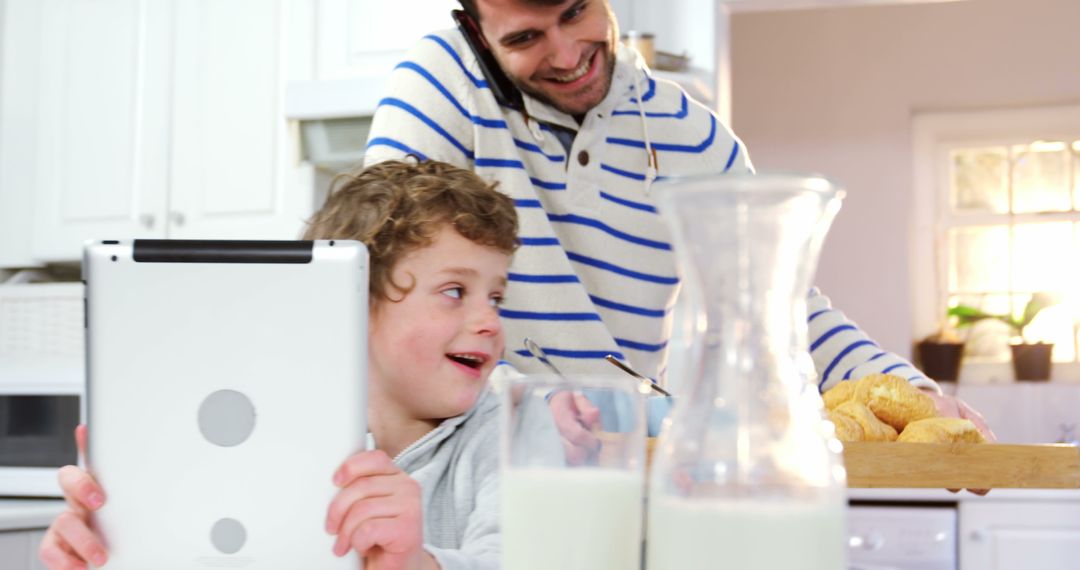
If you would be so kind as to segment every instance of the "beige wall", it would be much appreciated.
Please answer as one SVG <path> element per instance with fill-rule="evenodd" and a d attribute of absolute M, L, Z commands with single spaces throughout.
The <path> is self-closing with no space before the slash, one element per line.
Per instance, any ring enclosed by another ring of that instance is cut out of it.
<path fill-rule="evenodd" d="M 1080 101 L 1080 0 L 969 0 L 965 2 L 911 6 L 864 7 L 742 14 L 733 16 L 733 127 L 747 145 L 758 169 L 810 170 L 823 173 L 845 184 L 849 194 L 828 239 L 816 282 L 852 318 L 885 347 L 907 356 L 913 339 L 909 260 L 912 208 L 912 115 L 918 112 L 1027 106 Z"/>

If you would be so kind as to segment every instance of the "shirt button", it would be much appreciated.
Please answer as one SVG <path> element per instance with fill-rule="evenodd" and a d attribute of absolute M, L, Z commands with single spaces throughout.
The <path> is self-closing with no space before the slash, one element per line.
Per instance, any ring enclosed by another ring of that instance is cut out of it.
<path fill-rule="evenodd" d="M 579 152 L 578 157 L 578 161 L 581 166 L 587 166 L 589 161 L 589 156 L 588 152 L 583 150 Z"/>

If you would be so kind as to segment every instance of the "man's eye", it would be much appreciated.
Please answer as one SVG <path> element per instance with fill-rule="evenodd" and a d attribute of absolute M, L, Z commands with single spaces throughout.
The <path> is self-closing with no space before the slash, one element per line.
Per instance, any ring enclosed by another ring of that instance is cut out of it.
<path fill-rule="evenodd" d="M 584 12 L 585 8 L 585 3 L 574 6 L 562 14 L 562 22 L 569 22 L 574 20 Z"/>
<path fill-rule="evenodd" d="M 535 38 L 535 34 L 531 32 L 527 33 L 524 33 L 513 36 L 506 41 L 505 44 L 512 47 L 525 45 L 531 41 Z"/>
<path fill-rule="evenodd" d="M 442 295 L 443 294 L 449 297 L 457 299 L 461 299 L 463 295 L 464 291 L 464 287 L 454 287 L 442 291 Z"/>

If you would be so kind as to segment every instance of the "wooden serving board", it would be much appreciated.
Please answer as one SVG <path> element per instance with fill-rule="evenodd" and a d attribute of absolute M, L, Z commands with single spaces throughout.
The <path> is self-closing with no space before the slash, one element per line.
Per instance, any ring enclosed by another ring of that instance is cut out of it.
<path fill-rule="evenodd" d="M 940 488 L 963 489 L 1024 488 L 1035 489 L 1080 489 L 1080 448 L 1069 445 L 1033 445 L 956 443 L 950 444 L 893 442 L 844 442 L 844 455 L 849 488 Z"/>

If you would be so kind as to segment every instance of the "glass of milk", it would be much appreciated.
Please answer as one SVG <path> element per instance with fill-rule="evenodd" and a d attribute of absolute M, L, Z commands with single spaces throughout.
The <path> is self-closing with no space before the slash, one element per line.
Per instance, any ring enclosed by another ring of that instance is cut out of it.
<path fill-rule="evenodd" d="M 501 448 L 502 568 L 509 570 L 639 570 L 641 566 L 646 424 L 644 405 L 648 387 L 643 392 L 638 382 L 627 375 L 597 375 L 593 376 L 527 376 L 510 380 L 504 385 Z"/>

